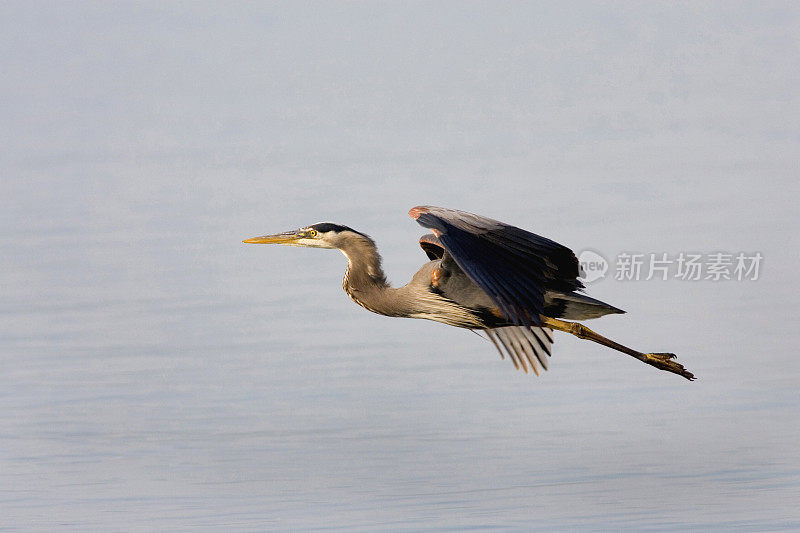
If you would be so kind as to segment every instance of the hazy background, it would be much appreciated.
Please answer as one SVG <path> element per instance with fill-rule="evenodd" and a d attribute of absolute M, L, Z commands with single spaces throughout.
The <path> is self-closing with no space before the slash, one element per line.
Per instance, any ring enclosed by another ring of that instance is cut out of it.
<path fill-rule="evenodd" d="M 722 3 L 107 3 L 3 2 L 0 19 L 0 529 L 491 529 L 674 529 L 775 530 L 800 528 L 800 413 L 797 293 L 800 126 L 800 10 L 794 2 Z M 759 281 L 599 281 L 588 292 L 629 312 L 591 323 L 594 329 L 640 350 L 673 351 L 700 378 L 693 384 L 602 347 L 558 334 L 550 372 L 540 378 L 523 375 L 474 334 L 430 322 L 381 318 L 353 305 L 339 287 L 346 260 L 338 252 L 242 245 L 240 239 L 332 219 L 376 238 L 391 281 L 404 284 L 425 259 L 415 240 L 423 231 L 405 213 L 419 203 L 466 209 L 534 230 L 578 250 L 591 248 L 611 257 L 620 252 L 760 252 L 764 257 Z"/>

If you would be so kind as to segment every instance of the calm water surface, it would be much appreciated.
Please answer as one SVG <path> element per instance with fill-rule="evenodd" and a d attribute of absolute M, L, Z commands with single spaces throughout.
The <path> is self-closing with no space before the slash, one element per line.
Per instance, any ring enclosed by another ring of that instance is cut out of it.
<path fill-rule="evenodd" d="M 712 13 L 645 9 L 619 13 L 586 6 L 566 9 L 372 5 L 246 7 L 132 5 L 59 7 L 6 4 L 3 21 L 2 184 L 0 188 L 0 530 L 311 530 L 614 529 L 647 530 L 794 530 L 800 528 L 800 403 L 796 320 L 798 101 L 796 8 L 780 7 Z M 700 378 L 693 384 L 601 347 L 557 334 L 551 371 L 539 379 L 516 372 L 483 338 L 437 324 L 380 317 L 353 305 L 339 287 L 346 260 L 333 251 L 241 245 L 242 238 L 328 220 L 350 225 L 377 239 L 391 281 L 404 284 L 424 260 L 407 208 L 423 202 L 467 209 L 530 228 L 576 249 L 592 248 L 611 258 L 622 252 L 761 252 L 765 258 L 759 281 L 598 281 L 587 292 L 629 311 L 591 324 L 597 331 L 643 350 L 672 351 Z"/>

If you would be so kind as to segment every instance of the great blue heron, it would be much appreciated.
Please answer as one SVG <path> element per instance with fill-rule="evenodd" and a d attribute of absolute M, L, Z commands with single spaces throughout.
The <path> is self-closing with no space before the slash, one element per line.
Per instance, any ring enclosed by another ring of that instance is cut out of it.
<path fill-rule="evenodd" d="M 517 369 L 530 370 L 539 375 L 538 364 L 546 371 L 553 341 L 552 330 L 559 330 L 599 343 L 632 356 L 648 364 L 693 380 L 694 376 L 676 361 L 673 353 L 644 353 L 633 350 L 604 337 L 576 322 L 624 311 L 578 292 L 584 287 L 578 278 L 580 271 L 579 262 L 571 250 L 551 240 L 507 224 L 463 211 L 431 206 L 419 206 L 411 209 L 409 215 L 433 233 L 421 237 L 419 243 L 429 259 L 406 286 L 394 288 L 387 283 L 375 243 L 369 236 L 346 226 L 325 222 L 287 232 L 250 238 L 242 242 L 338 249 L 348 258 L 348 265 L 343 281 L 343 289 L 355 302 L 370 311 L 387 316 L 429 319 L 462 328 L 484 331 L 503 357 L 503 348 Z"/>

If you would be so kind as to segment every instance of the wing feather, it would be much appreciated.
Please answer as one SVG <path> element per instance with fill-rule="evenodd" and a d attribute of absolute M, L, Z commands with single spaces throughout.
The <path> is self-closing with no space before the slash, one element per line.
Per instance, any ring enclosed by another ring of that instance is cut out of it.
<path fill-rule="evenodd" d="M 419 244 L 430 260 L 441 259 L 444 254 L 445 249 L 434 234 L 425 234 L 419 238 Z"/>
<path fill-rule="evenodd" d="M 439 242 L 468 277 L 486 292 L 509 322 L 522 326 L 541 326 L 540 316 L 544 308 L 544 292 L 549 289 L 568 293 L 584 287 L 577 278 L 579 271 L 578 260 L 571 250 L 551 240 L 510 225 L 466 212 L 431 206 L 420 206 L 412 209 L 409 213 L 422 226 L 432 229 Z"/>
<path fill-rule="evenodd" d="M 512 349 L 509 348 L 506 336 L 502 331 L 498 330 L 497 329 L 496 334 L 497 338 L 505 349 L 513 363 L 516 369 L 519 370 L 520 366 L 515 353 Z"/>
<path fill-rule="evenodd" d="M 517 338 L 517 343 L 521 348 L 533 372 L 538 376 L 541 374 L 535 361 L 538 360 L 530 342 L 520 330 L 524 330 L 528 328 L 517 327 L 512 328 L 508 328 L 509 333 Z"/>
<path fill-rule="evenodd" d="M 544 370 L 549 370 L 549 359 L 552 341 L 547 335 L 552 333 L 548 328 L 517 326 L 505 326 L 503 327 L 484 330 L 503 359 L 505 359 L 504 350 L 509 356 L 517 370 L 521 369 L 527 373 L 529 366 L 538 377 L 540 374 L 537 364 Z"/>
<path fill-rule="evenodd" d="M 521 347 L 508 328 L 502 329 L 502 328 L 498 330 L 498 335 L 506 347 L 519 364 L 519 366 L 527 375 L 528 369 L 525 360 L 524 354 Z"/>
<path fill-rule="evenodd" d="M 548 358 L 551 354 L 551 345 L 552 341 L 547 342 L 544 332 L 544 328 L 520 328 L 530 342 L 533 348 L 537 358 L 544 370 L 549 370 L 549 365 Z"/>

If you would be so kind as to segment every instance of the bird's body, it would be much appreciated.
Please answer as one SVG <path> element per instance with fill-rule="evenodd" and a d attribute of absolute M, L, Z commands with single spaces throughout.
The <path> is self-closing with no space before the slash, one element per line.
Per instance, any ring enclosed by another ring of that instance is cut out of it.
<path fill-rule="evenodd" d="M 339 249 L 349 260 L 342 287 L 352 300 L 369 311 L 388 316 L 427 319 L 458 327 L 484 331 L 503 356 L 503 347 L 517 368 L 539 372 L 538 365 L 547 370 L 553 340 L 552 329 L 558 329 L 596 341 L 629 354 L 649 364 L 693 379 L 692 375 L 675 362 L 672 354 L 642 354 L 606 339 L 579 324 L 562 320 L 584 320 L 624 311 L 578 292 L 584 287 L 578 278 L 580 271 L 578 260 L 570 249 L 543 237 L 494 220 L 460 211 L 429 206 L 415 207 L 408 214 L 434 232 L 420 238 L 420 244 L 430 260 L 423 265 L 406 285 L 394 288 L 387 282 L 376 245 L 370 237 L 349 227 L 331 223 L 319 223 L 296 231 L 247 239 L 245 243 L 275 243 L 288 245 Z"/>

